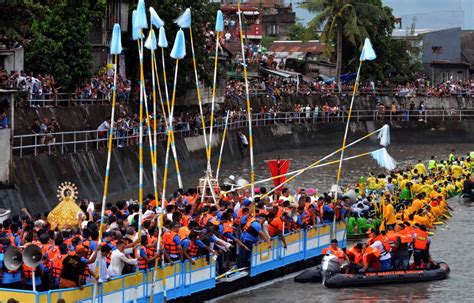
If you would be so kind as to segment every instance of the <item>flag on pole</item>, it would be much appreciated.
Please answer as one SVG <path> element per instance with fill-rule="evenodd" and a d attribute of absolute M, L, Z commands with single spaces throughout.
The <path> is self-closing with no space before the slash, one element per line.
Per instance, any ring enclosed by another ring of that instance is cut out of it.
<path fill-rule="evenodd" d="M 191 26 L 191 11 L 188 7 L 182 15 L 181 15 L 174 21 L 179 27 L 184 28 L 190 28 Z"/>
<path fill-rule="evenodd" d="M 160 27 L 159 31 L 158 42 L 158 46 L 162 48 L 167 48 L 168 46 L 168 42 L 166 36 L 164 27 Z"/>
<path fill-rule="evenodd" d="M 148 38 L 146 40 L 144 45 L 147 49 L 152 50 L 156 50 L 157 46 L 157 43 L 155 34 L 153 29 L 152 28 L 149 32 Z"/>
<path fill-rule="evenodd" d="M 170 56 L 175 59 L 182 59 L 184 58 L 186 54 L 186 50 L 184 33 L 181 28 L 177 33 L 173 47 L 171 51 Z"/>
<path fill-rule="evenodd" d="M 385 148 L 382 148 L 377 150 L 370 153 L 370 155 L 379 165 L 380 166 L 390 171 L 391 171 L 396 168 L 397 164 L 395 160 L 390 156 Z"/>
<path fill-rule="evenodd" d="M 360 61 L 368 61 L 376 59 L 376 55 L 369 38 L 366 38 L 364 44 L 362 52 L 360 57 Z"/>
<path fill-rule="evenodd" d="M 122 52 L 121 35 L 121 29 L 119 24 L 115 24 L 113 28 L 112 37 L 110 45 L 110 54 L 117 55 L 121 53 Z"/>
<path fill-rule="evenodd" d="M 159 16 L 153 7 L 150 7 L 149 10 L 150 14 L 151 24 L 157 28 L 160 28 L 164 26 L 164 22 Z"/>
<path fill-rule="evenodd" d="M 135 27 L 140 30 L 148 28 L 148 27 L 145 4 L 144 0 L 139 0 L 137 5 L 136 14 L 136 19 L 134 25 L 133 23 L 133 27 Z"/>

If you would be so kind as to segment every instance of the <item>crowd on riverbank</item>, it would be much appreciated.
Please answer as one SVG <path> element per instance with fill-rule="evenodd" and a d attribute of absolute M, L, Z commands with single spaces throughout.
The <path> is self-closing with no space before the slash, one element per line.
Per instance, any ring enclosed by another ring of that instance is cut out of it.
<path fill-rule="evenodd" d="M 25 247 L 32 243 L 41 247 L 44 256 L 43 261 L 36 269 L 36 285 L 39 290 L 79 286 L 92 281 L 96 269 L 95 260 L 99 263 L 98 281 L 106 281 L 113 277 L 132 272 L 137 265 L 140 270 L 146 270 L 155 266 L 155 259 L 160 264 L 188 260 L 192 263 L 197 256 L 212 254 L 216 255 L 217 273 L 223 273 L 235 267 L 241 268 L 248 266 L 252 248 L 257 242 L 266 241 L 273 237 L 279 237 L 286 248 L 284 234 L 334 221 L 346 221 L 351 229 L 348 234 L 368 232 L 368 228 L 373 228 L 373 244 L 383 252 L 392 252 L 395 260 L 403 257 L 402 266 L 406 266 L 406 255 L 402 253 L 403 243 L 398 243 L 395 249 L 387 247 L 384 241 L 401 229 L 414 228 L 420 242 L 422 231 L 434 228 L 436 223 L 449 208 L 447 199 L 473 185 L 472 172 L 473 151 L 468 157 L 456 156 L 454 150 L 447 161 L 438 161 L 433 157 L 426 166 L 421 162 L 389 174 L 360 178 L 354 187 L 356 194 L 355 200 L 347 194 L 339 196 L 335 205 L 333 194 L 329 192 L 320 193 L 314 188 L 299 188 L 293 192 L 284 187 L 269 195 L 266 187 L 257 188 L 254 201 L 248 187 L 236 190 L 228 186 L 225 193 L 216 191 L 217 199 L 216 204 L 209 195 L 202 199 L 195 188 L 176 190 L 163 202 L 149 194 L 144 201 L 142 215 L 137 201 L 132 200 L 106 204 L 105 231 L 99 240 L 100 205 L 84 200 L 79 204 L 82 211 L 71 216 L 77 220 L 70 227 L 60 231 L 54 221 L 48 221 L 48 213 L 31 216 L 25 208 L 20 215 L 15 215 L 1 223 L 1 257 L 10 246 Z M 31 289 L 32 285 L 31 269 L 24 265 L 18 270 L 8 270 L 2 261 L 2 288 Z M 164 212 L 164 230 L 158 250 L 158 214 L 155 209 L 159 204 Z M 428 252 L 416 254 L 416 267 L 427 260 Z M 385 263 L 372 258 L 367 267 L 375 269 Z M 415 240 L 415 251 L 429 249 L 427 240 L 422 248 Z M 365 225 L 353 222 L 361 218 L 369 218 Z M 331 245 L 333 251 L 339 255 L 338 249 Z M 379 218 L 380 225 L 374 224 L 375 218 Z M 350 251 L 357 254 L 358 246 Z M 139 223 L 143 233 L 138 235 Z"/>

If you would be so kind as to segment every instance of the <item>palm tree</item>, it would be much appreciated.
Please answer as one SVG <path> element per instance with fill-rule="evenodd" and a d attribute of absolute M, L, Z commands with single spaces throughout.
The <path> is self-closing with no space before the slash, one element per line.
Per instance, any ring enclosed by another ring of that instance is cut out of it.
<path fill-rule="evenodd" d="M 310 0 L 301 6 L 311 12 L 318 14 L 309 22 L 309 28 L 316 28 L 322 30 L 321 41 L 327 44 L 327 52 L 331 52 L 333 48 L 333 41 L 336 40 L 336 82 L 339 88 L 340 77 L 342 65 L 342 49 L 344 38 L 348 41 L 355 47 L 359 48 L 365 38 L 368 37 L 368 29 L 374 26 L 373 21 L 387 17 L 380 0 Z"/>

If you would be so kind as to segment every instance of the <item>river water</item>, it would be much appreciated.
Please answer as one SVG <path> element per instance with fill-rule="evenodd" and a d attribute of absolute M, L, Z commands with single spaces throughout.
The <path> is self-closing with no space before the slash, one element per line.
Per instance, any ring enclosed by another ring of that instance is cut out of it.
<path fill-rule="evenodd" d="M 340 289 L 328 289 L 319 284 L 301 284 L 293 282 L 294 274 L 247 289 L 213 300 L 218 303 L 281 302 L 377 302 L 385 301 L 400 302 L 474 302 L 474 271 L 471 266 L 473 256 L 474 238 L 472 234 L 472 228 L 474 213 L 474 208 L 467 205 L 460 205 L 457 201 L 453 201 L 451 205 L 455 208 L 452 219 L 446 225 L 438 227 L 432 240 L 431 250 L 432 256 L 435 260 L 442 260 L 448 263 L 451 269 L 450 277 L 446 280 L 425 283 Z M 445 160 L 453 147 L 458 155 L 465 155 L 474 148 L 473 144 L 460 144 L 458 145 L 409 145 L 393 146 L 389 148 L 389 153 L 402 165 L 413 163 L 419 159 L 426 160 L 433 155 Z M 264 160 L 277 157 L 293 159 L 290 166 L 290 170 L 306 167 L 312 162 L 330 153 L 334 149 L 317 147 L 319 148 L 275 151 L 271 153 L 255 156 L 256 180 L 269 177 L 269 170 Z M 328 189 L 335 181 L 337 166 L 332 165 L 303 174 L 297 178 L 291 187 L 316 187 L 320 192 Z M 365 157 L 343 163 L 343 182 L 354 183 L 360 175 L 366 176 L 370 171 L 377 173 L 381 171 L 372 159 Z M 223 169 L 220 176 L 226 176 L 233 174 L 237 177 L 243 176 L 248 179 L 248 158 L 240 163 L 236 163 Z M 370 151 L 379 148 L 375 146 L 363 146 L 349 150 L 348 156 Z M 266 184 L 269 188 L 272 184 Z"/>

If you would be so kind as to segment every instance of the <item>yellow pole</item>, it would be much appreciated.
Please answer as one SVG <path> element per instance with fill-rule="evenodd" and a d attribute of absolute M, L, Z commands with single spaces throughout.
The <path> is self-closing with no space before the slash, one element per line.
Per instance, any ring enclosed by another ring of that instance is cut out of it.
<path fill-rule="evenodd" d="M 344 156 L 344 151 L 346 144 L 347 137 L 349 128 L 352 111 L 356 93 L 357 93 L 362 63 L 364 61 L 360 60 L 356 79 L 353 90 L 353 92 L 349 109 L 343 140 L 341 153 L 340 154 L 340 159 L 342 160 Z M 338 168 L 336 184 L 336 190 L 334 194 L 334 209 L 333 232 L 333 238 L 335 238 L 335 232 L 336 212 L 336 206 L 338 199 L 337 199 L 340 180 L 341 176 L 342 166 L 342 161 L 341 161 Z"/>
<path fill-rule="evenodd" d="M 105 226 L 104 223 L 106 200 L 107 202 L 108 187 L 111 161 L 113 144 L 113 134 L 115 114 L 116 98 L 117 77 L 118 57 L 116 53 L 114 56 L 115 71 L 114 72 L 114 84 L 112 92 L 112 98 L 111 121 L 108 139 L 108 148 L 106 168 L 104 183 L 104 187 L 102 200 L 101 211 L 101 218 L 100 222 L 99 231 L 98 241 L 102 241 L 103 230 Z M 96 296 L 94 295 L 98 293 L 99 266 L 99 263 L 100 262 L 96 261 L 95 266 L 95 278 L 93 290 L 93 302 L 96 303 Z"/>
<path fill-rule="evenodd" d="M 254 161 L 253 148 L 252 118 L 250 99 L 248 78 L 247 71 L 247 65 L 245 55 L 243 35 L 242 24 L 242 13 L 240 9 L 240 0 L 237 1 L 237 6 L 239 22 L 240 39 L 242 60 L 245 85 L 246 94 L 247 114 L 248 118 L 247 118 L 249 130 L 249 141 L 250 163 L 250 173 L 251 193 L 252 201 L 254 201 L 255 195 L 254 183 L 255 183 Z M 253 203 L 252 213 L 255 217 L 255 203 Z"/>

